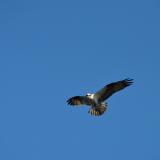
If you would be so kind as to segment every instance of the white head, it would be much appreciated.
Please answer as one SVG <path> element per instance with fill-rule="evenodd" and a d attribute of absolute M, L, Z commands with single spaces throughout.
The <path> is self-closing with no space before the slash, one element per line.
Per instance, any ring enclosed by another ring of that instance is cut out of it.
<path fill-rule="evenodd" d="M 86 96 L 91 96 L 91 93 L 87 93 Z"/>
<path fill-rule="evenodd" d="M 91 98 L 93 98 L 94 94 L 88 93 L 87 92 L 86 97 Z"/>

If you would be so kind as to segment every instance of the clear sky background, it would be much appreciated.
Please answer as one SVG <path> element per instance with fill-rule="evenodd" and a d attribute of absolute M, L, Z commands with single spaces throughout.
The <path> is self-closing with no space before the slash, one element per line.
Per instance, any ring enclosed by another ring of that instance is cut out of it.
<path fill-rule="evenodd" d="M 19 0 L 14 1 L 10 0 L 0 0 L 0 98 L 0 160 L 80 160 L 85 159 L 98 160 L 160 160 L 160 154 L 160 83 L 160 2 L 157 0 L 136 0 L 132 1 L 124 0 L 103 1 L 85 0 L 77 1 L 29 0 L 25 1 Z M 77 95 L 82 95 L 88 92 L 95 92 L 108 83 L 123 79 L 128 78 L 134 78 L 134 85 L 116 94 L 108 100 L 109 108 L 108 112 L 100 117 L 89 116 L 87 107 L 77 108 L 67 106 L 66 102 L 67 98 Z"/>

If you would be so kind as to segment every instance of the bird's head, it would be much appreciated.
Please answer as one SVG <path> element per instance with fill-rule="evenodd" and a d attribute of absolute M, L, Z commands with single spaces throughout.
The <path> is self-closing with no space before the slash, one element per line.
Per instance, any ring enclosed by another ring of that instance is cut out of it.
<path fill-rule="evenodd" d="M 94 98 L 93 97 L 94 94 L 88 93 L 87 92 L 86 97 L 90 98 Z"/>
<path fill-rule="evenodd" d="M 92 95 L 90 94 L 92 93 L 87 93 L 86 95 L 87 97 Z"/>

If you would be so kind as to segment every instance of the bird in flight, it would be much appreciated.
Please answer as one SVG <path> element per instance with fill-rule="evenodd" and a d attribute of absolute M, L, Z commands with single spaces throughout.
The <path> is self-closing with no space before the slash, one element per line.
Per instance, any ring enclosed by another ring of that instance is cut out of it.
<path fill-rule="evenodd" d="M 133 79 L 128 79 L 130 78 L 111 83 L 103 87 L 102 89 L 95 93 L 88 93 L 84 96 L 75 96 L 68 99 L 67 102 L 70 105 L 86 105 L 91 106 L 88 112 L 89 113 L 92 115 L 97 116 L 103 115 L 105 111 L 106 111 L 108 106 L 106 102 L 104 101 L 106 100 L 115 93 L 129 86 L 133 83 Z"/>

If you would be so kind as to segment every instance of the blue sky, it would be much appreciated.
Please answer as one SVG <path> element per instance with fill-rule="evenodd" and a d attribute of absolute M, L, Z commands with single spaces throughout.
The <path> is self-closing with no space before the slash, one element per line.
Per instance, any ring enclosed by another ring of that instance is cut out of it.
<path fill-rule="evenodd" d="M 21 1 L 1 0 L 0 5 L 0 72 L 1 76 L 0 81 L 0 160 L 64 160 L 75 160 L 90 159 L 95 160 L 99 159 L 104 160 L 122 160 L 160 160 L 160 154 L 159 150 L 160 146 L 160 115 L 159 91 L 160 71 L 160 4 L 157 0 L 113 1 L 65 1 L 35 0 Z M 77 108 L 71 107 L 66 105 L 67 98 L 77 95 L 82 95 L 88 92 L 95 92 L 108 83 L 123 79 L 128 78 L 134 78 L 134 85 L 116 94 L 108 100 L 109 109 L 107 113 L 100 117 L 89 116 L 87 107 Z"/>

